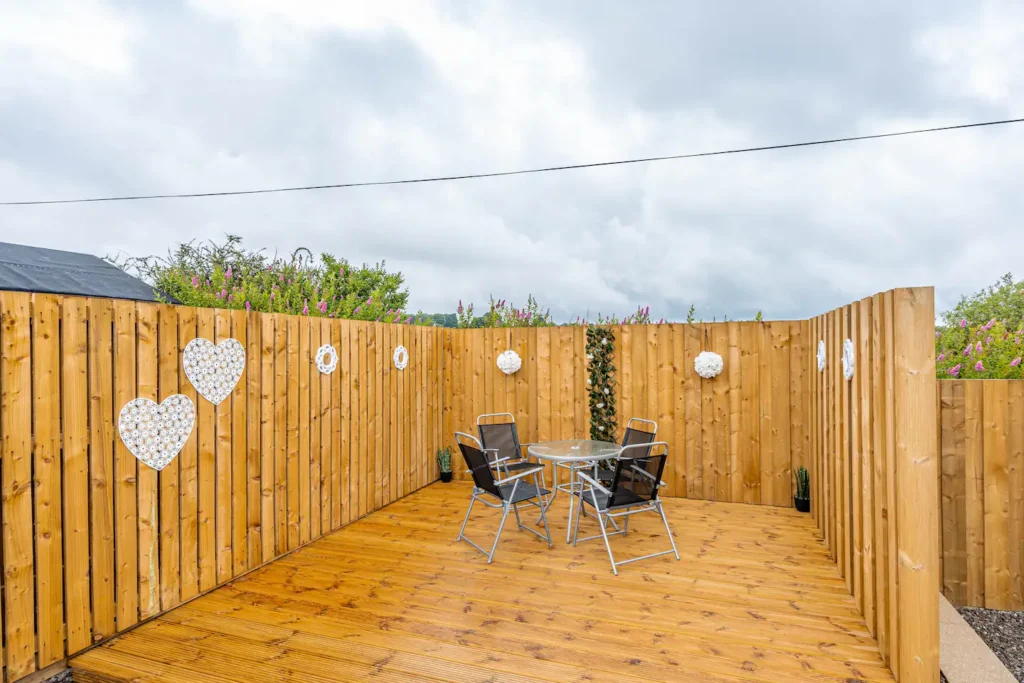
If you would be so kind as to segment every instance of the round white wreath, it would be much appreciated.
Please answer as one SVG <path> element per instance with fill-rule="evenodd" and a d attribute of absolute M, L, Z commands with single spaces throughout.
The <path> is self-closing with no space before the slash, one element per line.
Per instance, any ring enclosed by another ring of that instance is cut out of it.
<path fill-rule="evenodd" d="M 316 356 L 316 364 L 319 371 L 323 374 L 331 374 L 336 369 L 338 362 L 338 355 L 333 346 L 329 344 L 325 344 L 318 349 Z"/>
<path fill-rule="evenodd" d="M 842 362 L 844 376 L 848 381 L 854 376 L 855 364 L 855 348 L 853 342 L 849 339 L 844 340 Z"/>
<path fill-rule="evenodd" d="M 819 372 L 823 371 L 825 367 L 826 359 L 826 352 L 825 343 L 823 340 L 819 340 L 818 346 L 817 357 L 817 365 Z"/>
<path fill-rule="evenodd" d="M 702 351 L 694 360 L 694 369 L 702 378 L 709 379 L 716 377 L 723 371 L 723 359 L 719 354 L 707 351 Z"/>
<path fill-rule="evenodd" d="M 404 370 L 407 366 L 409 357 L 408 352 L 405 347 L 400 345 L 394 350 L 393 359 L 395 367 L 400 370 Z"/>
<path fill-rule="evenodd" d="M 497 365 L 502 372 L 507 375 L 513 374 L 521 368 L 522 362 L 520 357 L 516 351 L 512 350 L 507 350 L 498 356 L 497 361 Z"/>

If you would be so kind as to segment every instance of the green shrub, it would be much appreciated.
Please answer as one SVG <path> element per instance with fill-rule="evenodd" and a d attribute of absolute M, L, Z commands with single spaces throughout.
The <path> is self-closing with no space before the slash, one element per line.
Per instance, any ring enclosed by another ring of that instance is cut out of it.
<path fill-rule="evenodd" d="M 316 260 L 308 249 L 298 249 L 289 258 L 269 257 L 258 251 L 244 249 L 238 236 L 229 235 L 224 243 L 211 242 L 199 245 L 190 242 L 181 244 L 164 258 L 154 256 L 128 259 L 115 264 L 147 281 L 161 294 L 191 306 L 249 310 L 398 323 L 413 323 L 412 317 L 404 311 L 409 297 L 402 274 L 387 272 L 384 262 L 371 266 L 352 267 L 346 260 L 324 253 Z"/>
<path fill-rule="evenodd" d="M 1008 328 L 1005 323 L 994 318 L 982 325 L 970 326 L 965 318 L 960 324 L 936 331 L 936 365 L 938 378 L 1000 379 L 1005 378 L 1023 378 L 1021 364 L 1024 353 L 1024 326 L 1019 323 Z"/>

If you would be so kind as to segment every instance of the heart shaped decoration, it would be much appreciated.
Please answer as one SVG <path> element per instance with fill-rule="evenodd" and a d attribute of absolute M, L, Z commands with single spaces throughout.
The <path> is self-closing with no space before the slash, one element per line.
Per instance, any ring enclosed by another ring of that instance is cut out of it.
<path fill-rule="evenodd" d="M 195 408 L 188 396 L 174 393 L 159 404 L 147 398 L 137 398 L 127 403 L 120 411 L 118 422 L 119 435 L 123 443 L 138 460 L 158 471 L 162 470 L 179 452 L 189 437 L 195 422 Z"/>
<path fill-rule="evenodd" d="M 186 345 L 183 355 L 183 366 L 186 375 L 199 394 L 216 406 L 229 396 L 238 382 L 245 367 L 245 348 L 236 339 L 225 339 L 216 345 L 204 338 L 195 338 Z"/>

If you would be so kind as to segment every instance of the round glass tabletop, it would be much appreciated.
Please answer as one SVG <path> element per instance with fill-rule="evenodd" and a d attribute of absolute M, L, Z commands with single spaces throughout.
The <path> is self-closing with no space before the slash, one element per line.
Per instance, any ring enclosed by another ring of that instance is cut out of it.
<path fill-rule="evenodd" d="M 528 448 L 529 453 L 538 458 L 554 461 L 585 461 L 612 458 L 619 454 L 621 447 L 617 444 L 609 442 L 589 440 L 571 439 L 532 444 Z"/>

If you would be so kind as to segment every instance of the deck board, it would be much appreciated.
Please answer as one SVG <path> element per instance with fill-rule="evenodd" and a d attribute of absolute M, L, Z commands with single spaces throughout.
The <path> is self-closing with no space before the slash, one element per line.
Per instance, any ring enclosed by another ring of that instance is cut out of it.
<path fill-rule="evenodd" d="M 465 484 L 432 485 L 217 590 L 157 618 L 72 660 L 76 680 L 97 683 L 132 681 L 348 681 L 370 679 L 388 681 L 702 681 L 894 681 L 810 518 L 789 509 L 672 499 L 665 502 L 682 560 L 664 557 L 625 566 L 613 577 L 601 542 L 565 545 L 566 501 L 562 496 L 552 509 L 554 549 L 509 523 L 492 565 L 467 544 L 454 542 L 470 492 Z M 660 549 L 667 541 L 656 515 L 635 516 L 628 537 L 611 539 L 619 559 Z M 495 510 L 477 509 L 469 522 L 470 537 L 487 539 L 499 519 Z"/>

